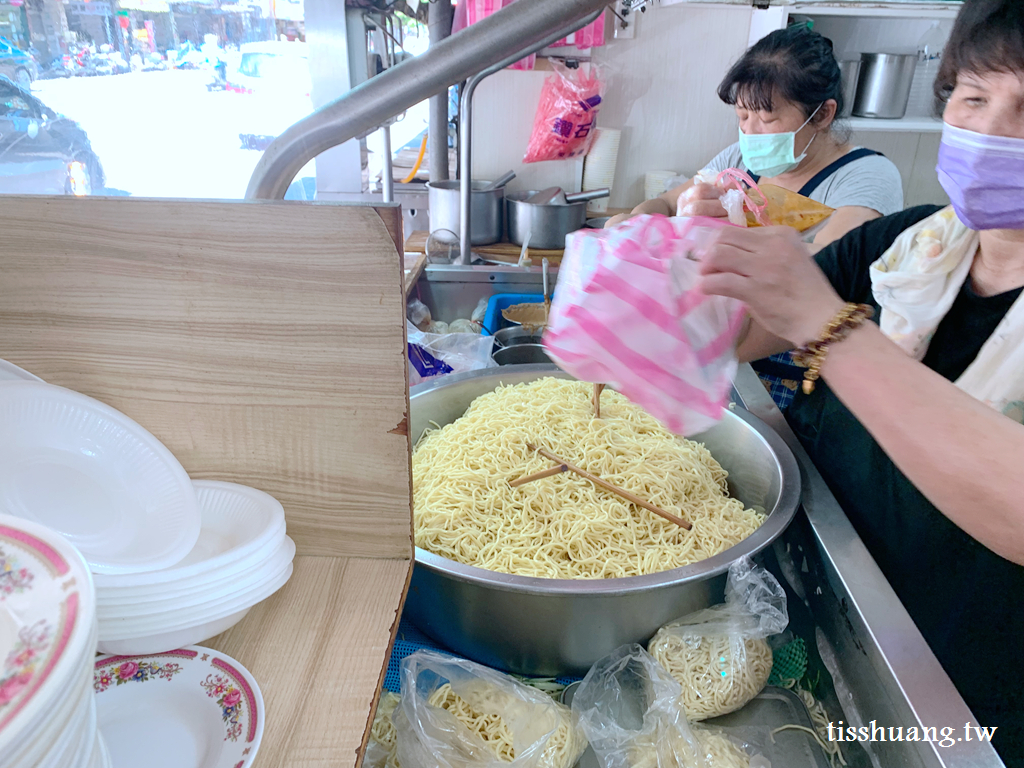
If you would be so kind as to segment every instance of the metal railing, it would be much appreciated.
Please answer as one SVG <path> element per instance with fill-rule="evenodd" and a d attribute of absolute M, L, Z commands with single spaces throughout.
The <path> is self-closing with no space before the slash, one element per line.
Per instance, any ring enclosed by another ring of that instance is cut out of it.
<path fill-rule="evenodd" d="M 518 0 L 514 4 L 446 39 L 420 56 L 409 60 L 360 85 L 335 101 L 325 105 L 291 127 L 271 143 L 261 158 L 250 180 L 246 195 L 250 199 L 283 199 L 290 183 L 305 164 L 326 150 L 374 131 L 389 118 L 442 91 L 510 58 L 514 61 L 523 56 L 523 51 L 544 43 L 554 33 L 593 16 L 605 7 L 607 0 Z"/>

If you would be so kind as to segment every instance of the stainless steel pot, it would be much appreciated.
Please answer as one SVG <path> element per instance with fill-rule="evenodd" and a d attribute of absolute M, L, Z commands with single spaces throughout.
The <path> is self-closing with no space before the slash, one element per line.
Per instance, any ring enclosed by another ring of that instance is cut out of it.
<path fill-rule="evenodd" d="M 722 600 L 726 570 L 737 557 L 757 554 L 782 533 L 794 516 L 801 493 L 797 462 L 780 437 L 764 423 L 742 410 L 728 411 L 721 423 L 697 437 L 729 472 L 729 491 L 747 505 L 767 511 L 767 521 L 749 538 L 713 558 L 685 567 L 646 576 L 599 580 L 566 580 L 535 578 L 498 573 L 457 563 L 419 548 L 405 611 L 418 627 L 455 652 L 486 665 L 527 675 L 583 675 L 597 659 L 625 643 L 644 642 L 664 623 Z M 411 388 L 411 434 L 415 442 L 432 421 L 444 426 L 461 416 L 476 397 L 494 390 L 499 383 L 516 384 L 547 376 L 571 378 L 552 366 L 532 365 L 451 375 Z"/>
<path fill-rule="evenodd" d="M 859 117 L 893 119 L 899 119 L 905 115 L 917 62 L 917 54 L 862 53 L 856 95 L 852 115 Z"/>
<path fill-rule="evenodd" d="M 549 364 L 553 363 L 541 343 L 517 343 L 494 351 L 492 357 L 496 363 L 501 366 L 533 364 Z"/>
<path fill-rule="evenodd" d="M 861 60 L 846 60 L 839 63 L 841 75 L 841 83 L 844 105 L 840 117 L 849 117 L 852 113 L 856 98 L 858 81 L 860 72 L 861 64 Z"/>
<path fill-rule="evenodd" d="M 471 203 L 471 245 L 485 245 L 501 242 L 504 230 L 504 186 L 491 190 L 483 189 L 491 183 L 487 181 L 473 181 L 472 186 Z M 443 229 L 460 235 L 460 181 L 447 181 L 431 182 L 427 184 L 430 228 L 431 232 Z"/>
<path fill-rule="evenodd" d="M 584 227 L 587 219 L 587 201 L 562 204 L 537 204 L 524 201 L 535 193 L 535 190 L 510 194 L 506 197 L 508 232 L 509 241 L 520 246 L 529 238 L 529 247 L 539 249 L 564 249 L 566 235 Z"/>
<path fill-rule="evenodd" d="M 510 326 L 497 331 L 493 335 L 496 346 L 503 347 L 525 344 L 541 344 L 542 333 L 528 329 L 521 326 Z"/>

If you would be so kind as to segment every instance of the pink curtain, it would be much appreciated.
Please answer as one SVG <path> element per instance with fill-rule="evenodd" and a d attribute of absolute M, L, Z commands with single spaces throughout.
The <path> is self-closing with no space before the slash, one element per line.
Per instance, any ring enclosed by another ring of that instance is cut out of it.
<path fill-rule="evenodd" d="M 511 4 L 515 0 L 460 0 L 455 8 L 453 23 L 453 34 L 474 23 Z M 576 33 L 572 42 L 564 39 L 555 43 L 552 47 L 575 45 L 579 50 L 605 45 L 603 15 L 594 22 Z M 531 55 L 511 66 L 510 69 L 532 70 L 537 56 Z"/>

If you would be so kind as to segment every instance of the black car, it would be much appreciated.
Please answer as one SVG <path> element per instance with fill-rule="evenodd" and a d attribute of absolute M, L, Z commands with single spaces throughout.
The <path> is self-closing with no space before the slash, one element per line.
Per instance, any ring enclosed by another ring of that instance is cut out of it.
<path fill-rule="evenodd" d="M 38 99 L 6 77 L 0 76 L 0 193 L 25 194 L 61 194 L 88 195 L 103 188 L 105 181 L 104 172 L 85 131 L 75 122 L 52 111 Z"/>

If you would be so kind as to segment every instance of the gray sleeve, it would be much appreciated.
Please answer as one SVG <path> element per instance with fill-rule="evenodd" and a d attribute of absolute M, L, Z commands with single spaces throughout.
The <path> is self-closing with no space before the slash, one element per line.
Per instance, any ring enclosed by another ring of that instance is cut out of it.
<path fill-rule="evenodd" d="M 868 208 L 876 211 L 883 217 L 902 211 L 904 207 L 902 180 L 898 169 L 888 158 L 878 155 L 863 158 L 846 165 L 830 177 L 811 197 L 833 208 L 856 206 Z"/>
<path fill-rule="evenodd" d="M 737 168 L 741 166 L 742 158 L 738 142 L 723 150 L 702 168 L 697 170 L 709 169 L 719 173 L 729 168 Z"/>

